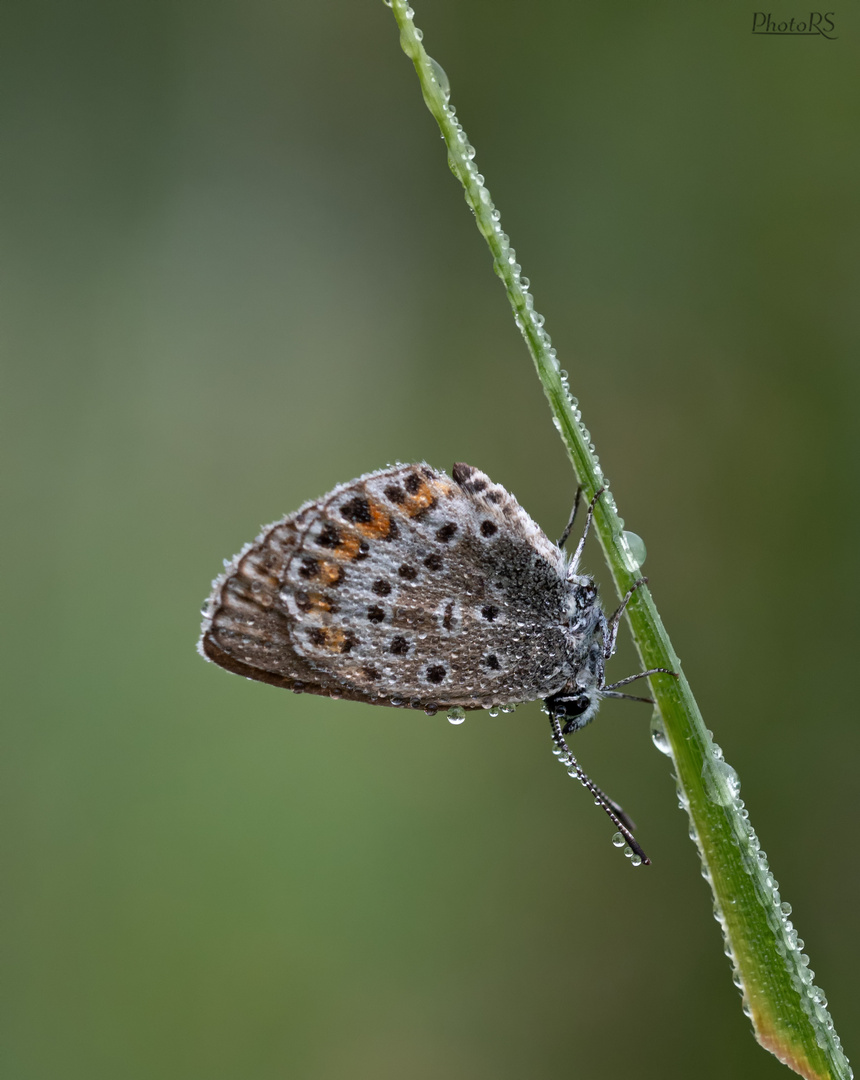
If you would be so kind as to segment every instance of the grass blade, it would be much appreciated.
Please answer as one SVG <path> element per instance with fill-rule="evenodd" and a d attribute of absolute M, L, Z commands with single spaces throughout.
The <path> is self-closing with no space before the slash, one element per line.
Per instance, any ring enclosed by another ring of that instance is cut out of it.
<path fill-rule="evenodd" d="M 784 902 L 741 799 L 738 778 L 707 730 L 647 587 L 637 590 L 627 610 L 643 668 L 667 667 L 681 674 L 677 680 L 665 675 L 652 677 L 652 691 L 660 711 L 653 724 L 654 743 L 674 761 L 678 795 L 688 814 L 714 900 L 714 913 L 722 928 L 737 985 L 758 1041 L 797 1073 L 811 1080 L 847 1080 L 853 1075 L 800 941 L 789 918 L 791 907 Z M 400 31 L 401 46 L 415 66 L 426 105 L 438 123 L 447 147 L 449 166 L 459 182 L 492 255 L 495 272 L 502 281 L 550 405 L 553 423 L 559 432 L 587 498 L 608 484 L 587 430 L 539 314 L 484 181 L 475 164 L 475 153 L 452 107 L 447 79 L 441 67 L 425 52 L 412 8 L 403 0 L 389 0 Z M 612 494 L 608 491 L 596 506 L 595 527 L 620 597 L 641 574 Z"/>

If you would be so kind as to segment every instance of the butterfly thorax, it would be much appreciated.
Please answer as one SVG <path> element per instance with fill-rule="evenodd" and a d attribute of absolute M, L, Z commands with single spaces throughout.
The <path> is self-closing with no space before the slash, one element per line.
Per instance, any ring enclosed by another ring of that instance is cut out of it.
<path fill-rule="evenodd" d="M 577 730 L 593 720 L 599 708 L 604 677 L 603 638 L 606 626 L 606 618 L 599 604 L 596 585 L 592 577 L 569 572 L 567 603 L 568 624 L 566 630 L 567 660 L 566 669 L 568 677 L 564 686 L 546 697 L 547 707 L 569 723 L 568 730 Z"/>
<path fill-rule="evenodd" d="M 568 580 L 567 610 L 569 631 L 588 637 L 594 634 L 600 624 L 601 612 L 598 601 L 597 588 L 592 577 L 585 575 L 569 575 Z"/>

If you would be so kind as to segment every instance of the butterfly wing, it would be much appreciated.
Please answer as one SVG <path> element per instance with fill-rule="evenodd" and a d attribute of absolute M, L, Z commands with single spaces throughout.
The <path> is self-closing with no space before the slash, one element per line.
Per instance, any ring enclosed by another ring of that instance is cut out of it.
<path fill-rule="evenodd" d="M 345 484 L 267 529 L 235 558 L 215 584 L 206 613 L 200 647 L 203 655 L 231 671 L 288 688 L 381 704 L 476 708 L 548 697 L 565 685 L 569 669 L 564 631 L 567 595 L 564 557 L 509 493 L 471 466 L 456 465 L 451 479 L 423 463 L 382 470 Z"/>

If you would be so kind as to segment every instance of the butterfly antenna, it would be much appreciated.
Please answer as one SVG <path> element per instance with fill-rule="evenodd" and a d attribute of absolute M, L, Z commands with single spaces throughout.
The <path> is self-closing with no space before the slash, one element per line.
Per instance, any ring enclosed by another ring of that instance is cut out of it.
<path fill-rule="evenodd" d="M 587 775 L 578 763 L 564 740 L 558 717 L 550 716 L 553 741 L 561 753 L 560 758 L 569 770 L 573 770 L 583 786 L 592 794 L 597 805 L 601 807 L 622 835 L 634 853 L 639 856 L 643 864 L 650 865 L 650 860 L 633 835 L 632 828 L 633 824 L 621 808 L 602 791 Z"/>

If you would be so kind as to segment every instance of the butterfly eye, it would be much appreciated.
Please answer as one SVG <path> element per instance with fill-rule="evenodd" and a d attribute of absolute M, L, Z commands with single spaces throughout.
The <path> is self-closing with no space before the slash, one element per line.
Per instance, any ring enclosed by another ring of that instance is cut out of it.
<path fill-rule="evenodd" d="M 559 704 L 563 705 L 565 717 L 569 719 L 575 718 L 581 716 L 589 707 L 591 703 L 590 698 L 586 695 L 582 694 L 574 697 L 565 699 Z"/>
<path fill-rule="evenodd" d="M 592 701 L 588 694 L 579 693 L 570 695 L 561 694 L 547 700 L 546 704 L 550 710 L 550 714 L 560 721 L 566 721 L 563 730 L 565 734 L 575 730 L 581 725 L 576 722 L 578 718 L 584 715 L 592 705 Z"/>
<path fill-rule="evenodd" d="M 583 727 L 593 717 L 589 716 L 582 720 L 578 719 L 586 714 L 591 707 L 592 703 L 591 699 L 584 693 L 560 700 L 558 704 L 563 711 L 555 714 L 566 721 L 562 729 L 562 734 L 569 734 Z"/>

